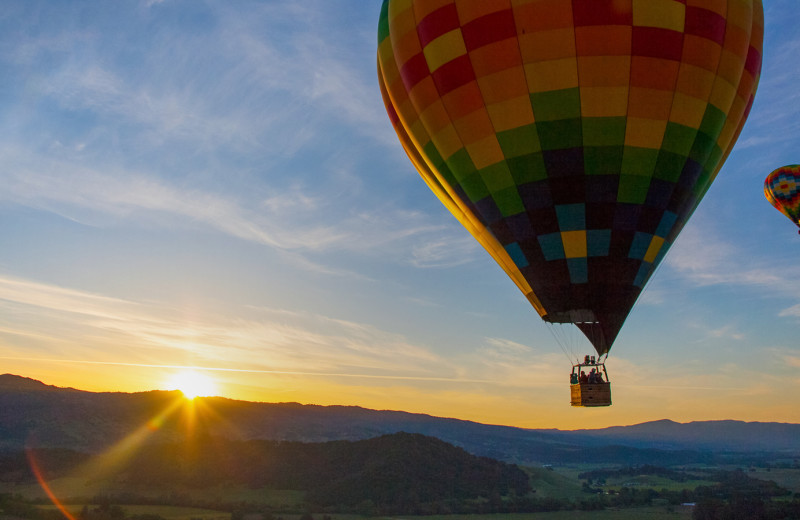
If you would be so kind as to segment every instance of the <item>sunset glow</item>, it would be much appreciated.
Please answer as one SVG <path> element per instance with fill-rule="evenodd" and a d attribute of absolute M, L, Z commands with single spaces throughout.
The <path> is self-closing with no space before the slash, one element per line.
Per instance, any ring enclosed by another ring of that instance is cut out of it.
<path fill-rule="evenodd" d="M 169 390 L 180 390 L 187 399 L 192 399 L 203 396 L 212 396 L 217 394 L 217 386 L 214 380 L 210 377 L 202 373 L 192 370 L 185 370 L 175 374 L 169 381 L 167 388 Z"/>

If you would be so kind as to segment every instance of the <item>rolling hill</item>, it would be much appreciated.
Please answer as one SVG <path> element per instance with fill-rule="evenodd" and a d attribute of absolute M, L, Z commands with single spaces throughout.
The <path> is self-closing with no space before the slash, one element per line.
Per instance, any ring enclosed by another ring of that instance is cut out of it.
<path fill-rule="evenodd" d="M 790 456 L 800 455 L 800 424 L 746 423 L 738 421 L 713 421 L 682 424 L 665 420 L 630 426 L 578 431 L 530 430 L 395 411 L 378 411 L 358 407 L 303 405 L 295 403 L 257 403 L 218 398 L 198 398 L 189 405 L 178 392 L 155 391 L 136 393 L 97 393 L 51 386 L 28 378 L 7 374 L 0 376 L 0 449 L 15 450 L 27 446 L 68 449 L 88 453 L 100 453 L 134 433 L 150 444 L 178 443 L 194 435 L 237 441 L 261 440 L 301 442 L 353 441 L 369 439 L 399 432 L 414 433 L 437 438 L 474 454 L 512 463 L 537 464 L 580 463 L 588 460 L 603 463 L 672 465 L 708 461 L 719 454 L 769 452 Z"/>

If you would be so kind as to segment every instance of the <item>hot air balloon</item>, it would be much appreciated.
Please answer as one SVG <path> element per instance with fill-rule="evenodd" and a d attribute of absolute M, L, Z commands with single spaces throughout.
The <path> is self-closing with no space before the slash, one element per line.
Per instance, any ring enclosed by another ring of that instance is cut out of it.
<path fill-rule="evenodd" d="M 788 165 L 775 170 L 767 176 L 764 186 L 764 192 L 767 199 L 770 203 L 799 227 L 800 227 L 800 165 Z"/>
<path fill-rule="evenodd" d="M 500 265 L 546 322 L 573 324 L 588 338 L 599 356 L 595 368 L 604 360 L 639 294 L 711 184 L 738 137 L 753 102 L 761 66 L 764 9 L 759 0 L 445 0 L 384 0 L 379 20 L 378 77 L 387 111 L 405 151 L 431 190 Z M 610 392 L 593 402 L 597 405 L 610 404 Z M 579 391 L 572 404 L 590 405 Z"/>

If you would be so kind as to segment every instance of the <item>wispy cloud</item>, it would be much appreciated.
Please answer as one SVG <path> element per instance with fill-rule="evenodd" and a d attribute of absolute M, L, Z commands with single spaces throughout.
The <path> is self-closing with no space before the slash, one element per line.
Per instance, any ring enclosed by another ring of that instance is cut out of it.
<path fill-rule="evenodd" d="M 419 267 L 450 267 L 463 264 L 473 260 L 479 248 L 472 237 L 463 232 L 460 235 L 455 231 L 451 236 L 441 233 L 439 237 L 415 245 L 412 254 L 412 263 Z"/>
<path fill-rule="evenodd" d="M 784 310 L 779 313 L 779 316 L 784 317 L 795 317 L 800 318 L 800 303 Z"/>
<path fill-rule="evenodd" d="M 740 341 L 746 338 L 741 332 L 739 332 L 735 324 L 729 324 L 724 326 L 708 330 L 708 336 L 712 338 L 719 339 L 728 339 Z"/>
<path fill-rule="evenodd" d="M 189 357 L 197 363 L 224 369 L 248 368 L 265 371 L 397 377 L 455 377 L 456 373 L 450 363 L 426 348 L 413 344 L 401 335 L 386 332 L 369 325 L 308 313 L 266 308 L 239 308 L 235 315 L 196 311 L 190 320 L 182 310 L 165 306 L 143 305 L 135 302 L 9 277 L 0 277 L 0 300 L 7 311 L 4 315 L 17 317 L 0 319 L 0 332 L 5 338 L 3 352 L 26 352 L 15 339 L 42 338 L 40 324 L 31 321 L 45 309 L 54 336 L 69 328 L 71 343 L 81 343 L 86 349 L 99 348 L 99 352 L 84 356 L 87 351 L 66 345 L 60 352 L 67 359 L 82 358 L 91 362 L 114 362 L 179 364 Z M 38 307 L 35 313 L 25 310 Z M 107 344 L 116 348 L 107 351 Z"/>
<path fill-rule="evenodd" d="M 104 227 L 122 219 L 134 220 L 141 225 L 164 227 L 182 221 L 193 222 L 239 238 L 290 252 L 319 252 L 329 250 L 353 251 L 369 254 L 386 254 L 386 248 L 410 251 L 420 237 L 442 235 L 442 226 L 428 224 L 425 214 L 387 207 L 378 210 L 337 210 L 338 201 L 320 192 L 306 191 L 295 185 L 284 192 L 272 187 L 263 202 L 250 197 L 216 192 L 201 186 L 185 187 L 145 173 L 120 170 L 113 166 L 100 170 L 61 160 L 37 157 L 8 147 L 0 150 L 0 158 L 7 167 L 1 175 L 5 186 L 0 198 L 10 204 L 23 204 L 53 212 L 82 223 Z M 437 263 L 454 263 L 452 258 L 462 257 L 474 249 L 467 239 L 452 241 L 448 247 L 439 247 L 436 256 Z M 411 261 L 418 264 L 432 264 L 431 254 L 424 249 L 414 251 Z M 310 265 L 319 261 L 307 258 Z M 331 273 L 340 269 L 330 267 Z"/>
<path fill-rule="evenodd" d="M 524 388 L 528 387 L 555 386 L 568 381 L 565 372 L 565 362 L 563 356 L 553 352 L 538 352 L 533 347 L 503 338 L 485 338 L 483 344 L 475 353 L 473 362 L 469 364 L 476 374 L 482 379 L 490 380 L 498 385 Z"/>
<path fill-rule="evenodd" d="M 39 356 L 68 362 L 119 363 L 146 366 L 183 366 L 187 364 L 225 370 L 335 377 L 354 377 L 441 381 L 479 382 L 502 386 L 531 387 L 557 384 L 564 359 L 554 353 L 536 353 L 532 347 L 502 338 L 487 338 L 475 352 L 444 357 L 431 349 L 411 342 L 403 335 L 384 331 L 367 324 L 309 313 L 262 307 L 242 307 L 225 312 L 193 309 L 189 318 L 184 309 L 163 305 L 147 304 L 21 279 L 4 276 L 0 278 L 0 301 L 5 309 L 4 316 L 16 316 L 15 321 L 0 317 L 0 336 L 5 337 L 1 355 L 15 358 L 26 354 L 25 341 L 41 339 L 51 342 L 63 334 L 71 339 Z M 49 325 L 43 330 L 37 320 L 48 319 Z M 50 337 L 40 331 L 49 329 Z M 116 345 L 112 351 L 106 345 Z"/>
<path fill-rule="evenodd" d="M 306 115 L 312 113 L 350 123 L 357 134 L 367 138 L 394 142 L 396 139 L 387 120 L 377 89 L 377 73 L 365 75 L 365 67 L 358 64 L 374 62 L 374 33 L 355 30 L 345 33 L 331 33 L 332 28 L 341 31 L 345 28 L 329 22 L 341 14 L 339 8 L 326 2 L 315 1 L 308 3 L 284 3 L 254 4 L 245 17 L 239 8 L 219 3 L 217 11 L 223 21 L 220 32 L 245 71 L 237 76 L 253 89 L 269 91 L 273 97 L 277 93 L 287 93 L 306 116 L 297 120 L 313 121 L 317 118 Z M 294 27 L 289 35 L 284 29 L 288 26 Z"/>
<path fill-rule="evenodd" d="M 325 225 L 318 229 L 308 228 L 304 232 L 295 228 L 285 232 L 256 213 L 243 208 L 235 199 L 196 188 L 182 188 L 150 175 L 134 172 L 115 170 L 113 166 L 101 171 L 64 161 L 43 159 L 21 154 L 5 147 L 0 154 L 8 168 L 3 176 L 7 188 L 0 197 L 13 204 L 23 203 L 60 214 L 74 220 L 94 225 L 106 225 L 110 222 L 106 217 L 131 218 L 152 223 L 158 222 L 158 215 L 170 215 L 188 218 L 240 238 L 284 249 L 323 247 L 327 243 L 337 240 L 337 233 Z"/>
<path fill-rule="evenodd" d="M 717 231 L 712 223 L 695 218 L 686 227 L 668 254 L 666 263 L 672 271 L 691 281 L 694 285 L 703 286 L 725 284 L 767 289 L 775 294 L 793 297 L 797 295 L 800 288 L 800 281 L 784 275 L 784 270 L 779 267 L 773 258 L 761 257 L 752 251 L 745 251 L 738 245 L 724 239 L 722 234 Z"/>
<path fill-rule="evenodd" d="M 387 144 L 402 156 L 381 104 L 374 74 L 365 74 L 364 60 L 374 61 L 374 33 L 347 31 L 347 26 L 328 23 L 337 8 L 324 2 L 252 4 L 246 11 L 219 2 L 204 5 L 216 23 L 199 29 L 187 23 L 172 31 L 151 24 L 168 11 L 130 12 L 128 31 L 147 26 L 152 36 L 131 47 L 124 34 L 105 33 L 88 17 L 85 26 L 64 25 L 59 33 L 26 37 L 22 50 L 2 49 L 21 71 L 40 69 L 40 75 L 29 78 L 27 95 L 58 107 L 42 133 L 36 112 L 20 112 L 22 131 L 0 151 L 5 201 L 53 212 L 85 224 L 108 226 L 125 219 L 149 226 L 168 226 L 178 221 L 190 221 L 236 237 L 305 256 L 297 263 L 319 271 L 346 273 L 345 269 L 309 255 L 332 250 L 379 254 L 418 266 L 453 265 L 466 261 L 472 248 L 470 241 L 447 238 L 447 231 L 426 221 L 426 216 L 381 200 L 383 192 L 366 198 L 361 191 L 365 178 L 375 174 L 363 164 L 365 152 L 341 151 L 326 143 L 341 139 L 338 127 L 380 150 Z M 88 125 L 74 125 L 76 120 L 93 121 Z M 302 158 L 311 153 L 318 161 Z"/>
<path fill-rule="evenodd" d="M 800 355 L 786 355 L 784 358 L 785 362 L 790 366 L 794 368 L 800 368 Z"/>

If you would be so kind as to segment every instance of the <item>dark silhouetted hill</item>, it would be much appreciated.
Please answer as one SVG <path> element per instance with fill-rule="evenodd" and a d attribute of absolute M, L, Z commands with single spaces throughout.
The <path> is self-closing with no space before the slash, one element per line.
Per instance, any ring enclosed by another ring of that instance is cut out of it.
<path fill-rule="evenodd" d="M 97 454 L 133 434 L 150 444 L 179 443 L 198 436 L 235 441 L 265 440 L 316 443 L 341 440 L 357 441 L 400 432 L 415 433 L 437 438 L 474 454 L 507 462 L 528 464 L 593 462 L 602 463 L 669 465 L 711 461 L 717 454 L 727 452 L 769 452 L 800 453 L 800 424 L 746 423 L 738 421 L 712 421 L 681 424 L 670 421 L 658 421 L 631 426 L 576 431 L 530 430 L 395 411 L 376 411 L 358 407 L 302 405 L 295 403 L 256 403 L 219 398 L 198 398 L 189 407 L 179 392 L 99 393 L 54 387 L 26 378 L 6 374 L 0 377 L 0 449 L 14 450 L 27 446 L 68 449 Z"/>
<path fill-rule="evenodd" d="M 305 492 L 305 503 L 318 508 L 332 507 L 338 510 L 364 511 L 364 503 L 371 504 L 366 511 L 380 510 L 385 513 L 408 513 L 418 511 L 439 511 L 444 503 L 454 510 L 471 510 L 470 503 L 484 502 L 491 497 L 521 498 L 531 491 L 528 475 L 517 466 L 474 455 L 437 439 L 417 434 L 398 433 L 360 441 L 332 441 L 324 443 L 308 443 L 256 440 L 244 441 L 204 438 L 187 443 L 150 445 L 124 458 L 87 455 L 64 449 L 29 449 L 30 456 L 48 480 L 74 474 L 80 467 L 94 467 L 91 480 L 111 482 L 120 490 L 235 489 L 290 490 Z M 14 481 L 22 484 L 36 481 L 27 457 L 23 452 L 0 453 L 0 481 Z"/>
<path fill-rule="evenodd" d="M 417 434 L 398 433 L 360 441 L 332 441 L 324 443 L 204 440 L 188 453 L 183 445 L 159 445 L 138 454 L 121 470 L 133 485 L 157 485 L 206 487 L 234 483 L 254 489 L 258 488 L 303 490 L 309 492 L 308 501 L 320 505 L 356 505 L 368 499 L 385 506 L 403 503 L 428 503 L 450 500 L 460 501 L 495 495 L 524 494 L 529 491 L 528 476 L 518 467 L 482 457 L 478 457 L 437 439 Z"/>
<path fill-rule="evenodd" d="M 628 426 L 619 426 L 593 430 L 577 430 L 565 433 L 560 438 L 576 440 L 597 445 L 617 444 L 634 447 L 657 449 L 695 449 L 718 452 L 725 451 L 754 452 L 800 452 L 800 425 L 796 424 L 768 422 L 747 422 L 731 420 L 702 421 L 679 423 L 669 420 L 660 420 Z"/>

